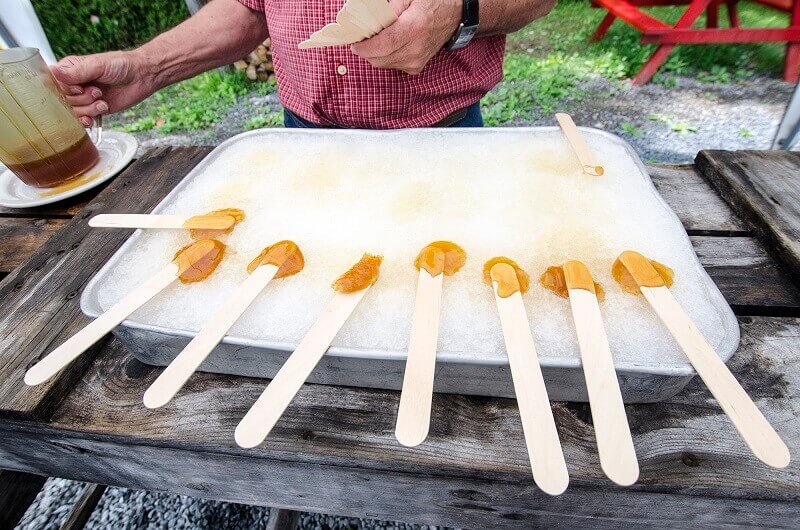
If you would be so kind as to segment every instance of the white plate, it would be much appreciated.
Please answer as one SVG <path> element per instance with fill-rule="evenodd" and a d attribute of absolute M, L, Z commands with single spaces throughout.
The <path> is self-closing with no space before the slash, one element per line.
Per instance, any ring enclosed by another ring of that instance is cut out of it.
<path fill-rule="evenodd" d="M 1 164 L 0 169 L 0 206 L 15 208 L 29 208 L 57 202 L 80 194 L 110 179 L 120 172 L 134 158 L 138 145 L 137 140 L 131 135 L 127 133 L 114 131 L 104 131 L 102 141 L 98 148 L 100 155 L 100 162 L 88 172 L 95 175 L 99 168 L 100 174 L 74 187 L 69 187 L 60 192 L 55 193 L 51 190 L 32 187 L 25 184 Z M 77 177 L 81 179 L 86 177 Z"/>

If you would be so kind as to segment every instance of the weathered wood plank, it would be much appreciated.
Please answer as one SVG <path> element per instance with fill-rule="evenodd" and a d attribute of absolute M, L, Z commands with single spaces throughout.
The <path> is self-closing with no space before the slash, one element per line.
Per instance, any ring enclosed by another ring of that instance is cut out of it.
<path fill-rule="evenodd" d="M 703 234 L 718 233 L 732 235 L 743 235 L 748 231 L 747 227 L 733 212 L 706 181 L 693 165 L 654 165 L 646 167 L 657 190 L 679 217 L 690 234 Z"/>
<path fill-rule="evenodd" d="M 251 451 L 235 447 L 232 434 L 236 424 L 262 390 L 264 382 L 248 378 L 197 373 L 173 402 L 158 411 L 144 408 L 140 397 L 159 371 L 140 364 L 113 340 L 47 424 L 10 421 L 0 426 L 0 456 L 15 468 L 142 489 L 157 489 L 253 504 L 467 527 L 528 526 L 545 522 L 566 528 L 587 518 L 609 527 L 627 522 L 669 526 L 755 525 L 791 528 L 800 513 L 800 465 L 796 460 L 785 470 L 770 469 L 755 459 L 699 380 L 666 403 L 627 406 L 641 468 L 641 482 L 628 490 L 611 487 L 598 465 L 593 429 L 579 406 L 555 403 L 553 407 L 572 480 L 567 494 L 554 499 L 539 492 L 532 481 L 516 405 L 513 400 L 435 394 L 430 438 L 418 448 L 402 448 L 392 436 L 398 392 L 305 385 L 265 443 Z M 800 340 L 800 318 L 742 318 L 743 344 L 729 365 L 795 454 L 800 447 Z"/>
<path fill-rule="evenodd" d="M 46 481 L 47 477 L 34 474 L 5 470 L 0 470 L 0 529 L 13 529 L 25 513 L 34 500 Z"/>
<path fill-rule="evenodd" d="M 736 313 L 742 315 L 800 316 L 800 289 L 791 282 L 786 274 L 758 241 L 750 237 L 689 236 L 702 264 Z"/>
<path fill-rule="evenodd" d="M 702 173 L 721 195 L 745 221 L 752 230 L 765 244 L 787 270 L 795 283 L 800 285 L 800 154 L 786 151 L 701 151 L 696 158 L 696 163 Z"/>
<path fill-rule="evenodd" d="M 7 273 L 12 271 L 24 262 L 49 239 L 58 231 L 66 225 L 68 221 L 63 219 L 31 218 L 16 218 L 0 217 L 0 240 L 2 244 L 0 248 L 0 272 Z"/>
<path fill-rule="evenodd" d="M 795 528 L 800 509 L 797 502 L 764 500 L 755 496 L 749 498 L 704 496 L 701 491 L 689 488 L 682 492 L 638 489 L 634 492 L 618 487 L 602 488 L 574 481 L 566 494 L 555 498 L 544 495 L 528 479 L 492 480 L 466 476 L 421 476 L 400 471 L 381 471 L 329 465 L 298 465 L 280 460 L 257 459 L 227 454 L 210 455 L 178 449 L 153 447 L 131 440 L 126 444 L 78 436 L 70 432 L 50 431 L 50 443 L 42 436 L 29 437 L 25 431 L 9 431 L 7 426 L 1 426 L 3 436 L 26 442 L 28 448 L 51 459 L 50 469 L 65 477 L 90 476 L 109 481 L 114 485 L 162 491 L 211 499 L 233 501 L 251 505 L 280 505 L 317 512 L 467 528 L 685 528 L 714 529 L 724 527 Z M 28 469 L 43 466 L 41 459 L 15 461 Z"/>
<path fill-rule="evenodd" d="M 520 431 L 514 400 L 445 395 L 435 396 L 430 439 L 418 449 L 400 447 L 392 435 L 399 393 L 392 391 L 305 385 L 266 443 L 253 451 L 234 447 L 233 429 L 263 388 L 263 381 L 243 377 L 196 374 L 173 402 L 156 411 L 144 408 L 140 397 L 160 370 L 135 361 L 115 339 L 54 416 L 52 425 L 106 434 L 136 437 L 158 444 L 178 444 L 186 448 L 218 449 L 255 457 L 277 456 L 310 462 L 384 466 L 403 471 L 412 465 L 431 473 L 444 474 L 463 469 L 496 477 L 495 473 L 528 476 L 528 458 L 522 438 L 510 435 Z M 628 406 L 642 466 L 642 482 L 666 484 L 672 481 L 701 486 L 705 479 L 716 487 L 726 483 L 768 488 L 800 497 L 800 490 L 788 487 L 799 483 L 797 461 L 788 470 L 773 470 L 754 459 L 699 380 L 695 380 L 681 394 L 661 404 Z M 742 345 L 729 365 L 792 446 L 797 447 L 800 428 L 793 415 L 800 410 L 800 319 L 786 318 L 746 317 L 742 319 Z M 565 452 L 572 476 L 606 482 L 598 467 L 591 427 L 567 406 L 558 405 L 555 410 L 557 423 L 566 435 Z M 733 467 L 749 468 L 748 477 L 715 476 L 713 466 L 693 469 L 689 478 L 684 465 L 664 465 L 661 458 L 678 448 L 724 462 Z M 647 465 L 657 464 L 658 473 Z"/>
<path fill-rule="evenodd" d="M 91 515 L 107 488 L 105 484 L 87 483 L 84 488 L 67 517 L 61 525 L 59 530 L 80 530 L 84 528 Z"/>
<path fill-rule="evenodd" d="M 121 175 L 53 238 L 42 245 L 28 261 L 8 275 L 0 284 L 0 371 L 0 402 L 4 410 L 23 417 L 45 417 L 50 406 L 54 406 L 91 362 L 93 354 L 102 344 L 98 345 L 50 381 L 36 387 L 26 387 L 21 379 L 27 367 L 86 324 L 88 320 L 80 314 L 77 295 L 88 279 L 128 236 L 128 231 L 90 230 L 85 220 L 92 215 L 104 211 L 127 212 L 148 211 L 208 152 L 208 148 L 187 148 L 176 150 L 166 148 L 152 151 Z"/>

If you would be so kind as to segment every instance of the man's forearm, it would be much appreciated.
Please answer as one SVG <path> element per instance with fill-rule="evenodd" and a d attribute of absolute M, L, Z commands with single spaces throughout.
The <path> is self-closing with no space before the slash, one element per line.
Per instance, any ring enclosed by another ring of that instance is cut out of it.
<path fill-rule="evenodd" d="M 555 4 L 555 0 L 479 0 L 479 11 L 480 23 L 478 31 L 479 35 L 507 34 L 519 30 L 534 20 L 547 15 Z"/>
<path fill-rule="evenodd" d="M 218 66 L 229 64 L 242 57 L 257 47 L 268 35 L 268 31 L 263 13 L 251 10 L 235 0 L 213 0 L 193 16 L 174 28 L 162 34 L 133 51 L 141 60 L 152 79 L 156 90 L 168 85 L 191 77 Z"/>

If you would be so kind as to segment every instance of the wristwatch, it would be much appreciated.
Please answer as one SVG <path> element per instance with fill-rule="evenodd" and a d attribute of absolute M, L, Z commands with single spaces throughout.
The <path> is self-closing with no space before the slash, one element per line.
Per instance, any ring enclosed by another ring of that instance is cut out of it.
<path fill-rule="evenodd" d="M 453 50 L 462 48 L 470 42 L 478 29 L 479 21 L 479 4 L 478 0 L 463 0 L 462 19 L 458 27 L 446 46 L 446 50 Z"/>

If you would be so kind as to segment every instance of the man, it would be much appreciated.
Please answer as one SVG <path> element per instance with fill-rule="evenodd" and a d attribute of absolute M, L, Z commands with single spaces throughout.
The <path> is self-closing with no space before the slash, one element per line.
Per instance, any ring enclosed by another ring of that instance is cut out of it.
<path fill-rule="evenodd" d="M 353 45 L 301 50 L 296 46 L 313 32 L 333 21 L 344 0 L 213 0 L 194 16 L 136 49 L 65 58 L 52 68 L 75 113 L 87 127 L 94 116 L 124 110 L 166 86 L 239 59 L 270 36 L 280 99 L 285 108 L 285 124 L 290 127 L 351 127 L 377 129 L 436 126 L 482 126 L 478 102 L 501 78 L 506 33 L 518 30 L 551 10 L 555 0 L 390 0 L 398 20 L 373 37 Z"/>

